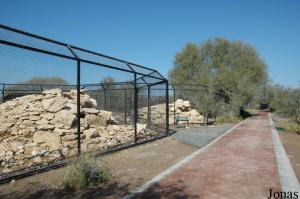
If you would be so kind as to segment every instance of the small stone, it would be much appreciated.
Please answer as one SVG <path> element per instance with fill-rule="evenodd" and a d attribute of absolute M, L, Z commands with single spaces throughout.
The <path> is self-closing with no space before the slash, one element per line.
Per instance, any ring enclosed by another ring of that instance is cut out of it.
<path fill-rule="evenodd" d="M 94 108 L 83 108 L 83 112 L 91 114 L 98 114 L 100 111 Z"/>
<path fill-rule="evenodd" d="M 40 118 L 39 116 L 31 116 L 30 115 L 29 120 L 33 121 L 37 121 L 41 119 Z"/>
<path fill-rule="evenodd" d="M 53 95 L 61 96 L 62 92 L 62 90 L 58 88 L 54 89 L 48 90 L 43 91 L 43 94 L 46 95 L 48 94 Z"/>
<path fill-rule="evenodd" d="M 2 170 L 3 173 L 7 173 L 12 172 L 12 169 L 10 169 L 6 168 Z"/>
<path fill-rule="evenodd" d="M 47 120 L 52 120 L 54 118 L 54 114 L 52 113 L 45 113 L 41 114 L 41 117 Z"/>
<path fill-rule="evenodd" d="M 75 134 L 69 134 L 62 137 L 62 139 L 63 141 L 67 141 L 76 140 L 78 136 Z"/>
<path fill-rule="evenodd" d="M 42 130 L 52 130 L 56 127 L 54 125 L 48 124 L 44 124 L 37 126 L 37 129 Z"/>
<path fill-rule="evenodd" d="M 38 156 L 34 158 L 33 161 L 35 163 L 41 163 L 42 162 L 42 158 L 39 156 Z"/>
<path fill-rule="evenodd" d="M 23 123 L 23 125 L 28 126 L 32 126 L 36 123 L 34 121 L 36 120 L 24 120 Z"/>
<path fill-rule="evenodd" d="M 68 147 L 64 147 L 61 151 L 61 152 L 64 157 L 68 157 L 69 153 L 69 148 Z"/>
<path fill-rule="evenodd" d="M 48 150 L 42 150 L 40 151 L 32 151 L 32 156 L 35 156 L 33 157 L 38 156 L 47 156 L 49 152 Z"/>

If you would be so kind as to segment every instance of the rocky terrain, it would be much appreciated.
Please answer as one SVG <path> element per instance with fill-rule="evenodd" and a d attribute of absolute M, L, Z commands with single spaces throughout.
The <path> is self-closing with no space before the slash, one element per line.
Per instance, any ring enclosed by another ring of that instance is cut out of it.
<path fill-rule="evenodd" d="M 175 106 L 174 108 L 174 103 L 170 103 L 169 106 L 169 123 L 172 124 L 174 123 L 174 114 L 177 116 L 186 116 L 190 118 L 189 123 L 200 124 L 204 122 L 204 118 L 196 109 L 192 109 L 192 107 L 189 101 L 185 101 L 181 99 L 179 99 L 175 102 Z M 151 119 L 153 123 L 160 124 L 164 122 L 165 122 L 166 109 L 166 105 L 164 104 L 157 104 L 159 105 L 155 105 L 151 106 Z M 142 107 L 144 108 L 139 109 L 139 118 L 141 118 L 146 121 L 147 120 L 148 108 L 146 107 Z M 186 123 L 186 121 L 180 121 L 180 123 Z"/>
<path fill-rule="evenodd" d="M 77 152 L 76 104 L 76 99 L 77 93 L 75 89 L 68 92 L 63 92 L 59 89 L 45 90 L 42 94 L 30 95 L 16 98 L 0 105 L 0 173 L 6 173 L 17 169 L 29 167 L 33 165 L 37 165 L 44 164 L 66 158 L 75 155 Z M 112 146 L 133 141 L 134 135 L 134 128 L 129 125 L 118 125 L 112 117 L 112 113 L 108 111 L 96 110 L 97 102 L 88 95 L 83 89 L 80 94 L 81 117 L 80 121 L 81 125 L 81 147 L 82 151 L 86 151 L 94 149 L 106 149 Z M 145 129 L 146 125 L 142 124 L 138 124 L 138 136 L 142 138 L 149 136 L 153 133 Z"/>

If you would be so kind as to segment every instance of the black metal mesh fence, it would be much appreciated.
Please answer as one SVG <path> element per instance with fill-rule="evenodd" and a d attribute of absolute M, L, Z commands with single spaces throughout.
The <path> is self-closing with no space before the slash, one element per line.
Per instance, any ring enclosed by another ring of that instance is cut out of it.
<path fill-rule="evenodd" d="M 222 93 L 216 92 L 210 92 L 208 86 L 198 85 L 169 85 L 167 80 L 156 71 L 145 67 L 62 43 L 54 41 L 0 25 L 0 130 L 0 181 L 25 171 L 36 171 L 56 165 L 64 165 L 67 159 L 78 155 L 82 152 L 103 152 L 136 144 L 169 134 L 169 124 L 174 125 L 190 123 L 201 125 L 213 120 L 217 113 L 215 109 L 220 109 L 226 100 Z"/>
<path fill-rule="evenodd" d="M 16 175 L 21 171 L 41 170 L 52 165 L 63 165 L 67 159 L 84 152 L 105 151 L 133 144 L 160 136 L 168 134 L 168 123 L 166 119 L 166 104 L 168 100 L 167 80 L 154 70 L 118 59 L 72 46 L 1 25 L 0 30 L 0 89 L 1 93 L 0 106 L 0 180 Z M 165 104 L 160 116 L 160 121 L 155 117 L 153 105 Z M 162 86 L 162 90 L 157 91 L 153 88 Z"/>

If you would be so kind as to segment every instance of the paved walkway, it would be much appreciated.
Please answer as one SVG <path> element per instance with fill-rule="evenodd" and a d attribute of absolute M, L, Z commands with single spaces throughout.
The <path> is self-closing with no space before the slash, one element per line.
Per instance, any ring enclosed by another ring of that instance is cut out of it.
<path fill-rule="evenodd" d="M 178 129 L 176 133 L 170 136 L 174 139 L 186 144 L 191 145 L 197 148 L 202 148 L 213 141 L 214 140 L 221 135 L 234 126 L 234 124 L 221 124 L 223 125 L 218 125 L 207 128 L 209 127 L 207 127 L 187 128 Z"/>
<path fill-rule="evenodd" d="M 277 167 L 268 116 L 265 112 L 259 115 L 248 119 L 239 126 L 203 150 L 181 167 L 170 174 L 148 189 L 144 192 L 136 195 L 135 198 L 190 198 L 213 199 L 266 199 L 269 195 L 269 189 L 273 189 L 273 191 L 280 191 L 280 182 L 277 170 Z"/>

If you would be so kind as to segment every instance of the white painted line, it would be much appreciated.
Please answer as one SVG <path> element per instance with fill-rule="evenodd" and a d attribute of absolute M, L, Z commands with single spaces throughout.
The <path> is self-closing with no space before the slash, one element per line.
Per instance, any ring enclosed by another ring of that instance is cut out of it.
<path fill-rule="evenodd" d="M 221 139 L 226 135 L 230 133 L 235 129 L 245 122 L 247 119 L 237 124 L 218 137 L 208 144 L 202 148 L 201 148 L 194 152 L 190 155 L 178 162 L 150 180 L 136 190 L 132 192 L 128 195 L 122 198 L 125 199 L 129 199 L 134 198 L 134 197 L 136 194 L 144 192 L 152 186 L 169 175 L 183 166 L 188 162 L 194 158 L 196 156 L 206 150 L 212 145 L 216 142 Z"/>
<path fill-rule="evenodd" d="M 271 114 L 269 114 L 269 121 L 272 133 L 272 137 L 275 151 L 276 158 L 278 169 L 280 180 L 282 191 L 287 192 L 291 191 L 292 192 L 296 192 L 300 193 L 300 188 L 299 183 L 292 167 L 288 158 L 285 150 L 278 135 L 278 133 L 274 125 L 274 123 L 271 117 Z"/>

